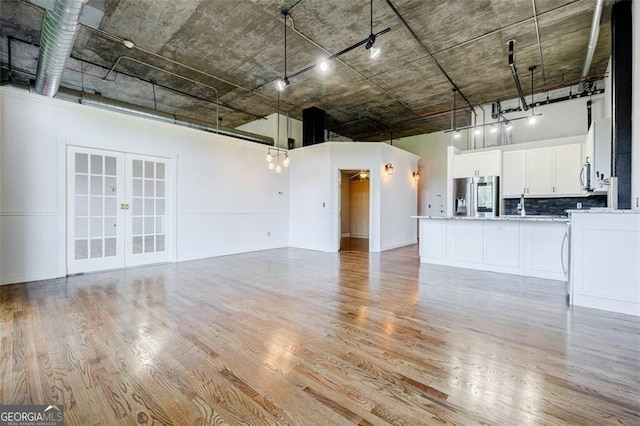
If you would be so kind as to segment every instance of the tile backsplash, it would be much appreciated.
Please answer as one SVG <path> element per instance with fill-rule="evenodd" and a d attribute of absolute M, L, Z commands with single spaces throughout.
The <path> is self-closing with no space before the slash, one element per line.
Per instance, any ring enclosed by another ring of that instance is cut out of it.
<path fill-rule="evenodd" d="M 546 198 L 525 198 L 525 211 L 527 215 L 566 215 L 565 210 L 577 208 L 577 203 L 582 203 L 582 208 L 587 209 L 594 207 L 606 207 L 607 195 L 594 195 L 589 197 Z M 514 215 L 518 214 L 517 208 L 520 198 L 504 198 L 504 215 Z"/>

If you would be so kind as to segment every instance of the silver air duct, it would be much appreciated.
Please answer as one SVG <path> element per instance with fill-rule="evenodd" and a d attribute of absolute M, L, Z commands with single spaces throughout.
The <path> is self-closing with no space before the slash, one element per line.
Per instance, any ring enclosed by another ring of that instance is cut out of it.
<path fill-rule="evenodd" d="M 83 5 L 88 0 L 56 0 L 53 10 L 46 11 L 43 22 L 35 87 L 37 93 L 45 96 L 52 97 L 57 93 L 67 60 L 71 53 L 78 27 Z"/>
<path fill-rule="evenodd" d="M 605 3 L 605 0 L 596 0 L 596 4 L 592 20 L 591 31 L 584 63 L 580 79 L 584 79 L 588 76 L 599 36 L 600 24 Z M 585 82 L 581 81 L 578 89 L 581 93 L 585 88 Z"/>

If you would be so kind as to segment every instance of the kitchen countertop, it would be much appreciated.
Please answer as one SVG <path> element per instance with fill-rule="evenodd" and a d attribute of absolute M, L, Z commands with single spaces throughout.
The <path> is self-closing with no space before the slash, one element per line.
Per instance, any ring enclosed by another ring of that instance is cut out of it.
<path fill-rule="evenodd" d="M 594 214 L 592 213 L 605 214 L 640 214 L 640 210 L 625 210 L 605 208 L 592 208 L 590 209 L 579 209 L 565 210 L 570 214 L 582 214 L 589 213 Z"/>
<path fill-rule="evenodd" d="M 478 220 L 501 221 L 509 221 L 554 222 L 569 222 L 570 219 L 566 216 L 555 216 L 533 215 L 526 216 L 512 215 L 503 215 L 505 216 L 491 217 L 453 217 L 431 216 L 411 216 L 411 218 L 420 219 L 428 219 L 451 220 Z"/>

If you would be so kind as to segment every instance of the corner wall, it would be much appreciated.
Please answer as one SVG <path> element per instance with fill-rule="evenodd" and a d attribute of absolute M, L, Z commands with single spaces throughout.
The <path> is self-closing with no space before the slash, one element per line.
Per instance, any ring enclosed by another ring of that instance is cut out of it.
<path fill-rule="evenodd" d="M 340 229 L 339 207 L 340 193 L 339 182 L 340 170 L 370 169 L 370 251 L 376 252 L 416 243 L 416 222 L 409 217 L 417 213 L 417 189 L 411 173 L 417 169 L 418 157 L 393 147 L 380 143 L 365 143 L 326 142 L 291 151 L 290 182 L 290 246 L 336 253 L 339 249 Z M 394 165 L 394 176 L 384 175 L 384 165 L 390 162 Z"/>
<path fill-rule="evenodd" d="M 278 174 L 267 169 L 265 159 L 266 149 L 263 145 L 63 101 L 8 88 L 0 88 L 0 284 L 53 278 L 66 275 L 65 148 L 71 145 L 170 158 L 177 164 L 175 187 L 177 206 L 173 254 L 173 260 L 184 260 L 288 246 L 288 171 Z"/>

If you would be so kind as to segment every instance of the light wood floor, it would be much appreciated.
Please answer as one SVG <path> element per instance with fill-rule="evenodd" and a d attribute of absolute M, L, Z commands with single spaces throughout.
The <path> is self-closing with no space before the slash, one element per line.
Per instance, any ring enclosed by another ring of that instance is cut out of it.
<path fill-rule="evenodd" d="M 633 317 L 564 306 L 564 286 L 559 282 L 419 264 L 415 246 L 378 254 L 357 252 L 331 254 L 295 249 L 282 249 L 18 285 L 0 287 L 0 404 L 65 404 L 67 425 L 122 424 L 304 424 L 311 425 L 372 424 L 640 424 L 640 321 Z"/>

